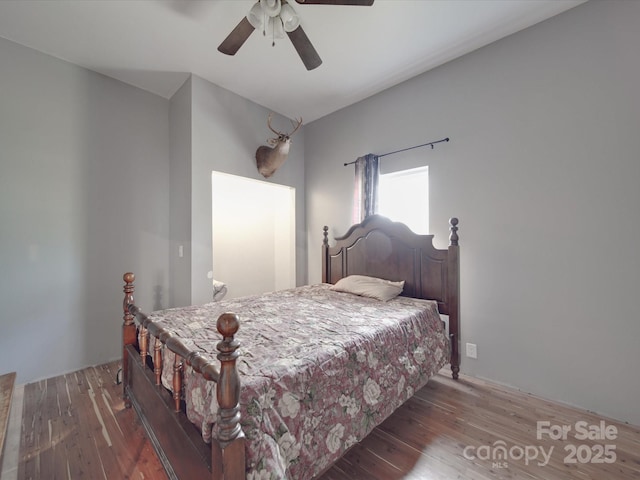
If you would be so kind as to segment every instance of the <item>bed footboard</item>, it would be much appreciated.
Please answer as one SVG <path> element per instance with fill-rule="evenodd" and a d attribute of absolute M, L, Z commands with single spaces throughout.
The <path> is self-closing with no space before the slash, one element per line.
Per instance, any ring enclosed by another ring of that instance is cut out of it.
<path fill-rule="evenodd" d="M 123 277 L 124 282 L 123 365 L 123 393 L 126 407 L 133 406 L 146 429 L 149 437 L 170 478 L 208 478 L 214 480 L 245 480 L 245 437 L 240 425 L 240 411 L 239 406 L 240 382 L 236 367 L 239 343 L 234 337 L 239 327 L 238 316 L 226 312 L 217 319 L 217 328 L 223 339 L 217 345 L 220 368 L 210 363 L 197 352 L 189 350 L 177 336 L 153 323 L 134 303 L 134 273 L 126 273 Z M 186 418 L 182 397 L 184 362 L 206 379 L 217 383 L 218 416 L 212 435 L 211 447 L 206 446 L 196 428 Z M 175 354 L 173 373 L 173 394 L 162 387 L 162 344 Z M 138 344 L 138 329 L 141 335 Z"/>

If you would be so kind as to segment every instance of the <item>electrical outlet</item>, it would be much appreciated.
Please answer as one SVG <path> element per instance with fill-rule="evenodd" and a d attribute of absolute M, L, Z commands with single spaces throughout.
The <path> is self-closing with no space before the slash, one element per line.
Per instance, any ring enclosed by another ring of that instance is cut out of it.
<path fill-rule="evenodd" d="M 477 345 L 472 343 L 466 343 L 466 355 L 467 357 L 477 359 Z"/>

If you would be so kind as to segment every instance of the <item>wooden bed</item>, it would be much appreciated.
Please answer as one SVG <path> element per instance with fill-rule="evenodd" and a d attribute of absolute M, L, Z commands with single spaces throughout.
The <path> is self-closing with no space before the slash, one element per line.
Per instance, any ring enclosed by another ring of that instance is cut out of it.
<path fill-rule="evenodd" d="M 237 480 L 245 478 L 245 435 L 240 424 L 240 398 L 241 380 L 236 363 L 240 343 L 235 336 L 242 324 L 243 311 L 221 314 L 216 327 L 223 339 L 217 345 L 219 362 L 210 362 L 200 352 L 188 347 L 181 338 L 154 322 L 134 304 L 134 274 L 129 272 L 124 276 L 123 377 L 125 404 L 135 409 L 170 478 L 187 479 Z M 458 219 L 450 219 L 449 245 L 447 249 L 435 249 L 432 235 L 416 235 L 404 225 L 376 215 L 369 217 L 360 224 L 352 226 L 344 236 L 335 238 L 335 246 L 329 246 L 328 227 L 324 227 L 322 251 L 322 282 L 332 284 L 350 275 L 363 275 L 405 282 L 402 296 L 437 301 L 438 311 L 448 317 L 448 331 L 450 342 L 450 364 L 453 378 L 459 378 L 459 284 Z M 199 431 L 186 417 L 182 386 L 185 365 L 208 381 L 216 382 L 217 416 L 210 446 L 203 441 Z M 163 368 L 163 346 L 175 354 L 172 376 L 172 392 L 162 386 Z"/>

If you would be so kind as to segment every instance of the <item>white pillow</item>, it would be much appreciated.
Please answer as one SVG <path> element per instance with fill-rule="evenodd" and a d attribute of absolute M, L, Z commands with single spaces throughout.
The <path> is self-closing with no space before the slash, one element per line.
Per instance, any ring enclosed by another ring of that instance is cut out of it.
<path fill-rule="evenodd" d="M 351 275 L 339 280 L 335 285 L 330 286 L 331 290 L 339 291 L 377 299 L 385 302 L 394 298 L 400 294 L 403 290 L 404 285 L 404 281 L 395 282 L 373 277 L 358 275 Z"/>

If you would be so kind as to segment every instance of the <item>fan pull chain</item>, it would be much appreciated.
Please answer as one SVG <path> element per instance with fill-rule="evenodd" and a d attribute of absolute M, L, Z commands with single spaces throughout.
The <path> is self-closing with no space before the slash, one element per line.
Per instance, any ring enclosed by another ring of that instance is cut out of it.
<path fill-rule="evenodd" d="M 262 21 L 263 29 L 263 36 L 267 37 L 266 36 L 266 27 L 268 19 L 268 18 L 265 12 L 263 10 L 263 23 Z"/>

